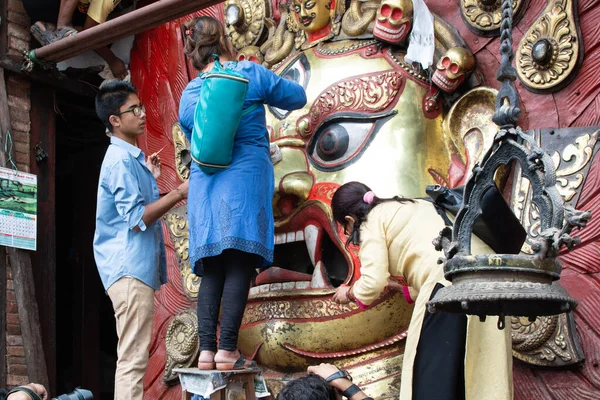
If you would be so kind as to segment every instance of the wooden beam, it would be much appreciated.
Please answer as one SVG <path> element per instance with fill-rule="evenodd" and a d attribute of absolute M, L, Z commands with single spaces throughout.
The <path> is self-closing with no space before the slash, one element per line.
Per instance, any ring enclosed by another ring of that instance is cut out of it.
<path fill-rule="evenodd" d="M 38 313 L 30 254 L 26 251 L 6 246 L 7 259 L 13 275 L 14 289 L 17 301 L 18 310 L 29 380 L 49 387 L 45 357 L 40 355 L 44 354 Z M 0 124 L 2 144 L 5 135 L 10 126 L 10 121 L 4 69 L 0 67 Z M 8 157 L 3 146 L 0 146 L 0 164 L 4 166 Z"/>
<path fill-rule="evenodd" d="M 89 84 L 79 80 L 69 78 L 62 74 L 56 70 L 44 70 L 40 68 L 36 68 L 30 73 L 26 73 L 21 70 L 23 59 L 22 57 L 6 55 L 0 59 L 0 67 L 19 75 L 29 78 L 31 81 L 45 84 L 57 89 L 84 96 L 95 97 L 96 91 L 92 84 Z"/>
<path fill-rule="evenodd" d="M 76 55 L 105 46 L 122 38 L 136 34 L 189 14 L 222 2 L 224 0 L 160 0 L 153 3 L 73 35 L 32 51 L 36 58 L 43 61 L 57 62 L 68 59 Z"/>
<path fill-rule="evenodd" d="M 56 393 L 56 288 L 56 211 L 55 188 L 56 150 L 56 125 L 54 107 L 54 90 L 47 86 L 35 84 L 30 88 L 31 106 L 31 145 L 39 144 L 48 154 L 48 158 L 38 164 L 33 151 L 30 156 L 31 172 L 37 175 L 38 191 L 37 205 L 38 204 L 37 221 L 38 233 L 37 250 L 32 253 L 32 265 L 35 272 L 34 278 L 39 315 L 49 383 L 48 389 L 50 393 Z"/>
<path fill-rule="evenodd" d="M 7 54 L 8 50 L 8 0 L 0 0 L 0 56 Z"/>

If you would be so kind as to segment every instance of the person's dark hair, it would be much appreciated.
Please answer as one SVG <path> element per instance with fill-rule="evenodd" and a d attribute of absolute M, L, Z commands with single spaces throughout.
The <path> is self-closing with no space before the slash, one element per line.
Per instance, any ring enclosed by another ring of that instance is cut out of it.
<path fill-rule="evenodd" d="M 366 219 L 368 214 L 373 208 L 382 203 L 391 201 L 404 202 L 413 202 L 412 199 L 405 198 L 398 196 L 391 198 L 380 198 L 373 195 L 373 200 L 369 205 L 364 199 L 366 193 L 371 192 L 371 189 L 365 184 L 358 182 L 350 182 L 340 186 L 336 191 L 331 202 L 334 220 L 343 225 L 345 222 L 345 216 L 351 216 L 355 218 L 353 229 L 347 240 L 346 245 L 360 243 L 360 226 Z"/>
<path fill-rule="evenodd" d="M 318 375 L 312 374 L 308 374 L 307 376 L 293 380 L 286 384 L 279 394 L 276 400 L 335 400 L 336 396 L 335 389 L 328 384 L 325 379 Z"/>
<path fill-rule="evenodd" d="M 132 94 L 138 94 L 135 88 L 131 83 L 117 80 L 119 81 L 110 81 L 102 86 L 96 96 L 95 103 L 96 112 L 99 118 L 110 132 L 113 132 L 113 128 L 109 120 L 110 116 L 118 113 L 120 109 L 127 101 L 128 97 Z"/>
<path fill-rule="evenodd" d="M 184 46 L 184 52 L 192 61 L 193 66 L 200 71 L 213 60 L 212 55 L 226 56 L 231 59 L 235 58 L 234 52 L 228 40 L 222 23 L 213 17 L 205 16 L 201 16 L 186 21 L 183 25 L 185 41 Z"/>

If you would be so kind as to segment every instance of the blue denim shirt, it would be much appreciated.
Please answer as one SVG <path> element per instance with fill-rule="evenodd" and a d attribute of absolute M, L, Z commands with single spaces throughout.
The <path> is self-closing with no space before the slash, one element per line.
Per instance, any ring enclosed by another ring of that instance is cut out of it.
<path fill-rule="evenodd" d="M 97 199 L 96 228 L 93 245 L 95 259 L 101 279 L 106 290 L 116 281 L 124 276 L 132 277 L 157 290 L 166 282 L 166 259 L 160 219 L 147 227 L 142 220 L 145 206 L 160 199 L 156 181 L 145 163 L 145 155 L 139 148 L 115 137 L 111 137 L 111 144 L 107 150 L 102 164 L 99 181 Z M 134 231 L 134 227 L 139 227 L 140 231 Z"/>

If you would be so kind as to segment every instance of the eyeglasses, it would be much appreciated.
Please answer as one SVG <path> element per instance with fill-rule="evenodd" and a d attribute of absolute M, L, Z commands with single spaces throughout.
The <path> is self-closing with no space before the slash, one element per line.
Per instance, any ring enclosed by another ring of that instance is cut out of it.
<path fill-rule="evenodd" d="M 140 106 L 135 106 L 131 108 L 121 112 L 119 112 L 113 115 L 119 116 L 125 113 L 132 112 L 134 116 L 138 117 L 142 115 L 142 113 L 144 113 L 146 112 L 145 107 L 144 105 L 138 105 Z"/>

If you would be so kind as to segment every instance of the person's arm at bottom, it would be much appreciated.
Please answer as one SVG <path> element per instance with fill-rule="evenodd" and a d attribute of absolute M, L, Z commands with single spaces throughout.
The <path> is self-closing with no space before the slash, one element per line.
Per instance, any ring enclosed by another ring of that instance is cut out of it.
<path fill-rule="evenodd" d="M 142 218 L 144 225 L 148 226 L 156 221 L 166 213 L 178 202 L 186 199 L 188 194 L 188 187 L 189 181 L 186 181 L 173 190 L 158 200 L 145 206 Z M 132 230 L 137 231 L 141 231 L 138 225 Z"/>
<path fill-rule="evenodd" d="M 127 68 L 124 62 L 114 54 L 108 46 L 104 46 L 95 50 L 95 52 L 103 58 L 107 63 L 112 72 L 114 77 L 121 80 L 127 76 Z M 88 16 L 85 21 L 83 29 L 85 30 L 100 24 Z"/>
<path fill-rule="evenodd" d="M 6 400 L 29 400 L 33 398 L 37 395 L 40 399 L 44 400 L 48 400 L 48 395 L 47 391 L 44 386 L 36 383 L 29 383 L 29 384 L 16 387 L 9 391 Z M 29 392 L 34 393 L 31 396 Z"/>
<path fill-rule="evenodd" d="M 335 388 L 344 396 L 351 400 L 367 400 L 372 398 L 368 396 L 356 385 L 351 382 L 349 374 L 345 371 L 342 371 L 332 364 L 323 363 L 317 366 L 309 366 L 307 372 L 319 375 L 327 381 L 329 385 Z"/>

